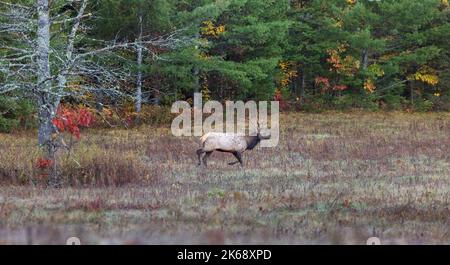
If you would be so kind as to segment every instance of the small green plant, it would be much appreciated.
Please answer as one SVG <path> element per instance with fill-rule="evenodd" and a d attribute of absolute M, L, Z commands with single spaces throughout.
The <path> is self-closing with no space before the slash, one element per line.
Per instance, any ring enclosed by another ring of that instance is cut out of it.
<path fill-rule="evenodd" d="M 207 192 L 209 198 L 210 197 L 214 197 L 223 198 L 225 195 L 225 191 L 221 189 L 217 188 L 215 188 Z"/>

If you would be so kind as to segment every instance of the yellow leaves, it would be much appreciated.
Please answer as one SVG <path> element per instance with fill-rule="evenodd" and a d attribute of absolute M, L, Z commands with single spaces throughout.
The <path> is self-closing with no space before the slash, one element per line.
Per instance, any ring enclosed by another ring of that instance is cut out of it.
<path fill-rule="evenodd" d="M 225 26 L 223 25 L 219 25 L 221 26 L 216 27 L 216 35 L 219 35 L 225 32 Z"/>
<path fill-rule="evenodd" d="M 291 3 L 291 7 L 294 9 L 299 10 L 304 9 L 307 5 L 304 1 L 300 0 L 292 0 Z"/>
<path fill-rule="evenodd" d="M 203 60 L 207 60 L 211 58 L 211 56 L 203 52 L 201 52 L 197 54 L 197 57 Z"/>
<path fill-rule="evenodd" d="M 385 72 L 384 71 L 381 67 L 380 65 L 375 63 L 375 64 L 370 65 L 367 70 L 370 74 L 372 74 L 377 77 L 381 77 L 384 76 Z"/>
<path fill-rule="evenodd" d="M 340 53 L 344 53 L 347 49 L 349 45 L 347 43 L 343 43 L 339 45 L 337 49 L 338 52 Z"/>
<path fill-rule="evenodd" d="M 442 95 L 438 92 L 437 92 L 433 94 L 435 95 L 433 96 L 439 97 Z"/>
<path fill-rule="evenodd" d="M 203 26 L 204 25 L 201 29 L 203 35 L 212 36 L 210 35 L 214 36 L 215 34 L 215 28 L 213 24 L 213 22 L 208 20 L 208 21 L 203 22 Z"/>
<path fill-rule="evenodd" d="M 352 5 L 356 4 L 357 0 L 346 0 L 347 4 Z"/>
<path fill-rule="evenodd" d="M 355 72 L 360 69 L 360 61 L 356 59 L 352 56 L 349 55 L 344 58 L 344 66 L 348 68 L 347 71 L 349 75 L 353 75 L 354 73 Z"/>
<path fill-rule="evenodd" d="M 280 62 L 279 65 L 280 69 L 284 71 L 285 71 L 287 70 L 289 66 L 289 62 Z"/>
<path fill-rule="evenodd" d="M 343 26 L 343 21 L 341 20 L 336 20 L 336 23 L 333 25 L 338 28 L 342 28 Z"/>
<path fill-rule="evenodd" d="M 213 22 L 210 20 L 206 21 L 204 21 L 203 24 L 204 25 L 201 29 L 202 34 L 205 36 L 217 37 L 224 33 L 225 31 L 226 30 L 224 25 L 215 26 Z"/>
<path fill-rule="evenodd" d="M 431 85 L 434 86 L 438 84 L 439 80 L 438 76 L 430 74 L 426 74 L 416 73 L 414 76 L 415 80 L 419 80 L 426 83 Z"/>
<path fill-rule="evenodd" d="M 433 69 L 429 67 L 425 66 L 421 68 L 420 67 L 419 71 L 414 74 L 407 76 L 407 80 L 415 80 L 423 82 L 432 86 L 434 86 L 438 84 L 439 82 L 439 78 L 434 69 Z"/>
<path fill-rule="evenodd" d="M 373 81 L 374 80 L 368 79 L 367 79 L 364 84 L 364 88 L 367 92 L 372 93 L 375 91 L 376 87 Z"/>
<path fill-rule="evenodd" d="M 329 50 L 327 51 L 330 57 L 326 60 L 336 69 L 342 68 L 341 67 L 341 59 L 338 51 L 336 50 Z"/>
<path fill-rule="evenodd" d="M 208 86 L 208 82 L 207 75 L 205 74 L 202 79 L 202 88 L 201 86 L 202 99 L 204 102 L 212 100 L 211 99 L 211 93 Z"/>
<path fill-rule="evenodd" d="M 450 4 L 448 0 L 441 0 L 441 6 L 445 8 L 449 8 L 450 6 Z"/>
<path fill-rule="evenodd" d="M 296 76 L 298 75 L 295 65 L 291 62 L 284 61 L 279 63 L 279 66 L 283 73 L 282 72 L 282 76 L 280 79 L 280 83 L 281 87 L 287 87 Z"/>

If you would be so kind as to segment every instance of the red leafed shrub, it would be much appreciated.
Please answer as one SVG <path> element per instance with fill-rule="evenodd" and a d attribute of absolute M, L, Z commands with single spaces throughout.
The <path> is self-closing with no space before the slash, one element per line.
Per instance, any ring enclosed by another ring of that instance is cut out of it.
<path fill-rule="evenodd" d="M 37 162 L 36 163 L 36 167 L 40 169 L 46 169 L 50 168 L 53 164 L 53 160 L 44 158 L 38 158 Z"/>
<path fill-rule="evenodd" d="M 333 88 L 333 90 L 338 91 L 343 91 L 347 89 L 348 87 L 345 85 L 335 85 Z"/>
<path fill-rule="evenodd" d="M 66 131 L 73 135 L 78 139 L 80 138 L 80 128 L 86 128 L 91 126 L 95 122 L 95 118 L 91 111 L 86 108 L 82 107 L 72 108 L 61 105 L 58 109 L 56 117 L 52 121 L 52 122 L 58 130 L 60 132 L 64 132 Z"/>
<path fill-rule="evenodd" d="M 330 87 L 330 83 L 328 78 L 324 77 L 321 77 L 319 76 L 315 78 L 315 81 L 316 85 L 321 86 L 326 90 Z"/>
<path fill-rule="evenodd" d="M 321 87 L 322 93 L 329 91 L 343 91 L 347 89 L 348 87 L 345 85 L 334 84 L 333 87 L 329 79 L 325 77 L 324 77 L 319 76 L 315 78 L 315 84 L 320 87 Z"/>

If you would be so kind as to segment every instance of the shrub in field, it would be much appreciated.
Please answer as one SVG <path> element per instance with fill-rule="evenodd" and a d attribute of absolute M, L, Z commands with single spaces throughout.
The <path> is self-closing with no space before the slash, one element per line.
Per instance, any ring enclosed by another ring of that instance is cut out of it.
<path fill-rule="evenodd" d="M 42 157 L 38 157 L 37 162 L 35 167 L 39 170 L 38 180 L 48 181 L 50 185 L 57 187 L 61 185 L 58 169 L 60 166 L 60 160 L 57 154 L 59 149 L 62 147 L 67 149 L 70 155 L 73 144 L 73 137 L 79 140 L 81 135 L 80 134 L 81 128 L 86 128 L 91 126 L 95 120 L 94 116 L 89 109 L 81 106 L 75 107 L 71 107 L 61 104 L 58 108 L 56 115 L 52 120 L 53 125 L 57 131 L 52 136 L 52 142 L 48 147 L 46 155 Z M 69 145 L 68 146 L 64 140 L 64 134 L 66 131 L 71 136 Z"/>
<path fill-rule="evenodd" d="M 91 111 L 84 107 L 71 108 L 64 105 L 61 105 L 58 109 L 56 117 L 52 120 L 52 124 L 53 123 L 60 133 L 67 132 L 74 136 L 78 139 L 80 138 L 80 129 L 89 127 L 95 122 L 95 118 Z"/>

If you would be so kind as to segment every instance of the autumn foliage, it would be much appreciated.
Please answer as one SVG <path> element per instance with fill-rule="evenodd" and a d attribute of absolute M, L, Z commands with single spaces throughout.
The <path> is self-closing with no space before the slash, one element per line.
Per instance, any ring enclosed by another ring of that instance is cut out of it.
<path fill-rule="evenodd" d="M 54 163 L 53 160 L 44 158 L 38 158 L 36 163 L 36 167 L 40 169 L 47 169 L 51 167 L 52 167 L 53 163 Z"/>
<path fill-rule="evenodd" d="M 289 102 L 286 101 L 283 97 L 282 91 L 279 89 L 278 88 L 275 92 L 273 99 L 274 101 L 278 101 L 279 103 L 280 110 L 283 111 L 289 109 Z"/>
<path fill-rule="evenodd" d="M 348 88 L 346 85 L 340 84 L 335 84 L 333 85 L 331 84 L 329 78 L 319 76 L 315 78 L 315 85 L 321 88 L 321 92 L 324 93 L 330 91 L 343 91 L 347 89 Z"/>
<path fill-rule="evenodd" d="M 61 134 L 63 132 L 68 132 L 79 140 L 80 136 L 80 129 L 89 127 L 95 122 L 95 118 L 92 112 L 88 109 L 84 107 L 69 107 L 62 104 L 58 109 L 57 114 L 55 118 L 53 118 L 52 122 Z"/>

